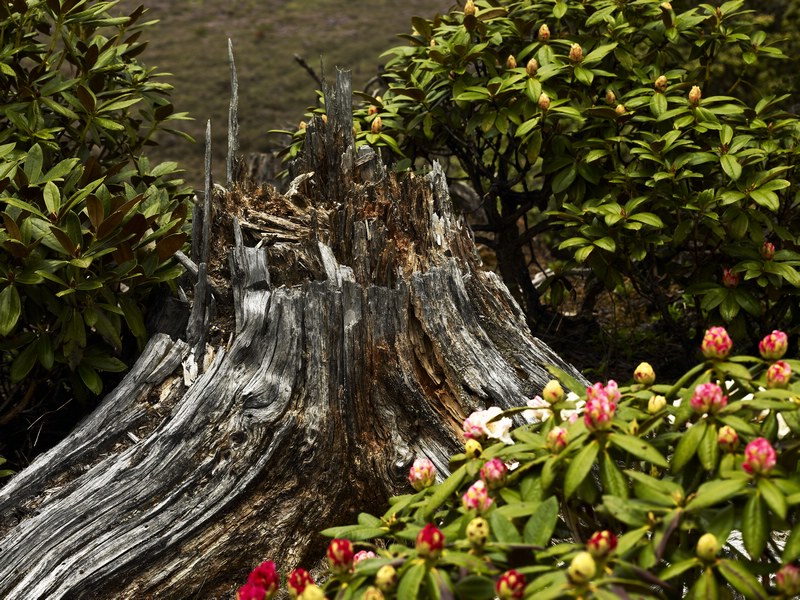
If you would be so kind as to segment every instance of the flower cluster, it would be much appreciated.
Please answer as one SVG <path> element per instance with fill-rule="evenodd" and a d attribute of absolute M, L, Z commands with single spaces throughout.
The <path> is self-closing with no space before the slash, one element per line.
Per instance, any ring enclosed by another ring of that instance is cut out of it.
<path fill-rule="evenodd" d="M 514 443 L 509 433 L 512 426 L 512 420 L 507 417 L 500 417 L 503 411 L 498 407 L 494 406 L 485 410 L 473 412 L 464 422 L 463 427 L 463 433 L 465 438 L 480 441 L 487 439 L 496 439 L 510 445 Z"/>
<path fill-rule="evenodd" d="M 620 398 L 620 393 L 615 380 L 611 380 L 604 386 L 599 382 L 587 389 L 587 399 L 584 411 L 584 422 L 587 428 L 591 431 L 602 431 L 610 429 L 612 420 L 616 411 L 618 402 Z"/>

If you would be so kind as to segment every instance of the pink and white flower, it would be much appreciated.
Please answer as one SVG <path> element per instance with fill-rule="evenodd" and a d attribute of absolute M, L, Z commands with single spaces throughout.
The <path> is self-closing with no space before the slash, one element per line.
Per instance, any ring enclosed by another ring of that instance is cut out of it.
<path fill-rule="evenodd" d="M 483 480 L 478 480 L 470 486 L 466 493 L 462 497 L 462 503 L 465 509 L 470 510 L 475 510 L 479 514 L 483 514 L 487 512 L 493 503 L 493 501 L 489 495 L 488 489 Z"/>
<path fill-rule="evenodd" d="M 777 456 L 776 452 L 768 440 L 762 437 L 758 437 L 747 445 L 744 452 L 745 458 L 742 468 L 748 473 L 752 475 L 767 473 L 775 467 L 777 460 Z"/>
<path fill-rule="evenodd" d="M 722 359 L 726 358 L 732 348 L 733 343 L 728 333 L 724 327 L 715 326 L 708 329 L 705 333 L 701 346 L 701 350 L 705 358 L 714 359 Z"/>

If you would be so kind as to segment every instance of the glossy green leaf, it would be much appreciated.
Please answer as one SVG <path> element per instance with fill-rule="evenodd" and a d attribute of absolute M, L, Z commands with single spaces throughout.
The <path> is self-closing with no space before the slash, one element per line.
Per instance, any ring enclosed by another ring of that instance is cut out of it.
<path fill-rule="evenodd" d="M 424 562 L 415 562 L 401 575 L 397 589 L 397 594 L 398 598 L 417 598 L 419 589 L 426 574 L 427 569 Z"/>
<path fill-rule="evenodd" d="M 7 285 L 0 292 L 0 336 L 7 336 L 14 330 L 21 314 L 21 301 L 19 293 L 15 285 Z"/>
<path fill-rule="evenodd" d="M 683 468 L 695 454 L 698 446 L 702 439 L 705 433 L 707 425 L 706 421 L 699 421 L 692 426 L 688 431 L 681 436 L 676 447 L 672 458 L 670 462 L 670 466 L 673 473 L 680 472 Z"/>
<path fill-rule="evenodd" d="M 559 508 L 557 498 L 551 495 L 545 501 L 541 502 L 536 510 L 531 516 L 526 523 L 523 532 L 523 541 L 528 544 L 544 547 L 549 543 L 557 524 L 559 516 Z"/>
<path fill-rule="evenodd" d="M 698 489 L 694 497 L 686 506 L 686 511 L 691 512 L 703 509 L 726 502 L 743 491 L 747 485 L 747 481 L 743 479 L 716 479 L 702 484 Z"/>
<path fill-rule="evenodd" d="M 578 487 L 583 481 L 591 469 L 599 452 L 599 444 L 596 440 L 592 440 L 581 449 L 572 459 L 565 475 L 564 484 L 564 494 L 566 498 L 570 498 L 574 494 Z"/>
<path fill-rule="evenodd" d="M 766 546 L 767 539 L 769 532 L 769 525 L 766 505 L 762 499 L 760 493 L 753 493 L 746 503 L 742 517 L 742 528 L 743 540 L 745 548 L 752 558 L 756 560 L 761 556 Z"/>
<path fill-rule="evenodd" d="M 743 563 L 722 558 L 716 565 L 718 571 L 734 588 L 745 596 L 749 600 L 765 600 L 769 596 L 757 579 L 748 569 Z"/>
<path fill-rule="evenodd" d="M 616 433 L 611 433 L 608 438 L 612 444 L 630 454 L 657 466 L 665 468 L 669 466 L 666 460 L 659 451 L 646 441 L 640 438 L 626 434 Z"/>

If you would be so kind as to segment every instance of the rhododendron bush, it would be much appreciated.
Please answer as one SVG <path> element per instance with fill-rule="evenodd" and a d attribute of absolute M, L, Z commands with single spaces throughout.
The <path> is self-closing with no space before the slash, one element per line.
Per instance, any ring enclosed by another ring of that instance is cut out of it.
<path fill-rule="evenodd" d="M 800 541 L 798 452 L 800 436 L 800 361 L 785 357 L 789 343 L 784 332 L 772 332 L 760 345 L 761 356 L 732 356 L 733 341 L 722 327 L 707 331 L 702 346 L 703 360 L 674 384 L 660 383 L 651 365 L 641 364 L 627 387 L 611 381 L 586 388 L 564 373 L 553 369 L 554 380 L 528 405 L 505 411 L 491 408 L 469 415 L 464 424 L 465 452 L 451 457 L 450 474 L 436 473 L 432 461 L 420 456 L 409 472 L 410 493 L 392 498 L 383 515 L 360 514 L 357 524 L 324 530 L 333 539 L 327 554 L 331 571 L 316 582 L 300 568 L 286 578 L 292 598 L 461 598 L 465 599 L 570 598 L 796 598 L 800 593 Z M 261 565 L 239 593 L 239 598 L 270 598 L 275 592 L 273 569 Z M 268 574 L 258 596 L 250 595 L 260 580 L 257 573 Z"/>

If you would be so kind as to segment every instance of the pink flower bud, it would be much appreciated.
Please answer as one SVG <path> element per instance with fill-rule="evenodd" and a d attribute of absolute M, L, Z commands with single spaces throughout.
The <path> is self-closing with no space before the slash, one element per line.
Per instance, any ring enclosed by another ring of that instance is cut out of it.
<path fill-rule="evenodd" d="M 334 573 L 341 574 L 349 572 L 353 566 L 354 553 L 352 543 L 346 539 L 335 539 L 331 541 L 327 550 L 327 555 L 330 568 Z"/>
<path fill-rule="evenodd" d="M 533 77 L 537 74 L 539 66 L 538 62 L 535 58 L 531 58 L 528 62 L 526 66 L 526 72 L 529 77 Z"/>
<path fill-rule="evenodd" d="M 646 362 L 641 362 L 636 368 L 634 372 L 634 380 L 639 384 L 647 386 L 651 385 L 655 382 L 656 376 L 652 366 Z"/>
<path fill-rule="evenodd" d="M 375 579 L 376 584 L 382 591 L 387 592 L 391 591 L 397 584 L 398 577 L 396 569 L 391 565 L 388 564 L 381 567 L 376 574 Z"/>
<path fill-rule="evenodd" d="M 724 286 L 731 289 L 736 287 L 739 285 L 741 277 L 739 273 L 732 272 L 731 269 L 725 268 L 723 271 L 722 282 Z"/>
<path fill-rule="evenodd" d="M 558 454 L 566 447 L 568 439 L 568 433 L 566 429 L 561 427 L 555 427 L 549 431 L 546 438 L 546 447 L 553 455 Z"/>
<path fill-rule="evenodd" d="M 550 38 L 550 31 L 547 25 L 543 24 L 539 29 L 538 34 L 538 40 L 543 43 L 547 42 Z"/>
<path fill-rule="evenodd" d="M 597 431 L 608 430 L 611 426 L 611 421 L 616 411 L 617 406 L 616 403 L 620 398 L 620 394 L 615 380 L 610 380 L 605 387 L 598 382 L 591 387 L 587 389 L 587 400 L 584 412 L 584 421 L 587 427 L 591 431 Z"/>
<path fill-rule="evenodd" d="M 665 75 L 660 75 L 655 81 L 654 86 L 657 91 L 662 93 L 665 92 L 668 86 L 668 81 Z"/>
<path fill-rule="evenodd" d="M 746 446 L 744 454 L 744 461 L 742 468 L 748 473 L 752 475 L 757 474 L 763 474 L 769 472 L 776 464 L 777 456 L 775 451 L 769 441 L 761 437 L 752 441 Z"/>
<path fill-rule="evenodd" d="M 287 585 L 288 590 L 291 597 L 295 598 L 302 594 L 308 585 L 315 584 L 309 572 L 302 568 L 295 568 L 290 574 L 288 578 Z"/>
<path fill-rule="evenodd" d="M 471 545 L 475 547 L 482 547 L 488 539 L 489 533 L 489 524 L 483 517 L 476 517 L 471 520 L 468 525 L 466 531 L 467 538 Z"/>
<path fill-rule="evenodd" d="M 587 549 L 594 558 L 601 558 L 606 556 L 612 552 L 617 546 L 617 538 L 614 534 L 607 530 L 595 532 L 587 543 Z"/>
<path fill-rule="evenodd" d="M 368 550 L 361 550 L 353 555 L 353 565 L 356 565 L 363 560 L 371 559 L 376 557 L 375 552 Z"/>
<path fill-rule="evenodd" d="M 542 397 L 548 404 L 552 405 L 562 401 L 565 397 L 565 393 L 559 381 L 555 380 L 550 380 L 543 389 L 542 393 Z"/>
<path fill-rule="evenodd" d="M 501 600 L 518 600 L 523 599 L 526 582 L 524 575 L 513 569 L 503 573 L 496 583 L 495 589 L 497 597 Z"/>
<path fill-rule="evenodd" d="M 264 590 L 265 595 L 263 598 L 272 598 L 278 590 L 280 586 L 280 578 L 274 562 L 270 561 L 265 561 L 256 567 L 248 576 L 248 583 L 258 586 Z"/>
<path fill-rule="evenodd" d="M 550 106 L 550 99 L 548 95 L 544 93 L 542 93 L 539 98 L 538 103 L 538 107 L 543 111 L 547 111 Z"/>
<path fill-rule="evenodd" d="M 787 362 L 780 360 L 771 364 L 766 373 L 766 384 L 768 389 L 783 389 L 788 386 L 792 373 L 791 367 Z"/>
<path fill-rule="evenodd" d="M 739 437 L 737 432 L 732 427 L 725 425 L 718 430 L 718 444 L 721 450 L 725 452 L 731 452 L 735 451 L 739 444 Z"/>
<path fill-rule="evenodd" d="M 483 480 L 478 480 L 470 486 L 466 493 L 462 497 L 462 503 L 465 509 L 470 510 L 474 510 L 481 514 L 486 513 L 493 503 L 493 501 L 490 497 L 486 485 Z"/>
<path fill-rule="evenodd" d="M 410 469 L 408 479 L 411 485 L 416 491 L 420 491 L 435 484 L 436 474 L 436 470 L 434 465 L 428 458 L 417 458 Z"/>
<path fill-rule="evenodd" d="M 709 413 L 716 414 L 727 405 L 727 396 L 723 395 L 722 387 L 714 383 L 705 383 L 697 386 L 691 399 L 691 406 L 696 413 L 701 414 Z"/>
<path fill-rule="evenodd" d="M 266 590 L 258 584 L 251 583 L 247 583 L 240 587 L 236 596 L 236 600 L 265 600 L 268 598 Z"/>
<path fill-rule="evenodd" d="M 697 86 L 693 86 L 690 91 L 688 95 L 689 103 L 693 106 L 698 106 L 701 98 L 701 89 Z"/>
<path fill-rule="evenodd" d="M 759 351 L 762 357 L 767 360 L 776 360 L 782 358 L 785 354 L 788 348 L 788 337 L 786 333 L 775 329 L 773 332 L 762 339 L 759 344 Z"/>
<path fill-rule="evenodd" d="M 416 540 L 416 549 L 419 555 L 426 558 L 437 558 L 441 553 L 444 547 L 445 538 L 441 531 L 435 525 L 428 523 L 418 534 Z"/>
<path fill-rule="evenodd" d="M 792 564 L 788 564 L 782 566 L 776 573 L 776 584 L 777 590 L 787 598 L 796 597 L 800 594 L 800 568 Z"/>
<path fill-rule="evenodd" d="M 701 350 L 705 358 L 714 359 L 723 359 L 727 357 L 732 347 L 732 341 L 726 330 L 722 327 L 712 327 L 706 331 L 701 346 Z"/>
<path fill-rule="evenodd" d="M 504 462 L 498 458 L 493 458 L 485 463 L 481 468 L 480 473 L 480 477 L 489 489 L 496 489 L 504 486 L 507 478 L 508 469 Z"/>
<path fill-rule="evenodd" d="M 580 63 L 583 59 L 583 51 L 581 45 L 576 43 L 573 43 L 570 48 L 569 55 L 569 60 L 574 63 Z"/>
<path fill-rule="evenodd" d="M 775 246 L 772 242 L 765 241 L 760 250 L 761 257 L 765 260 L 769 261 L 773 259 L 775 254 Z"/>

